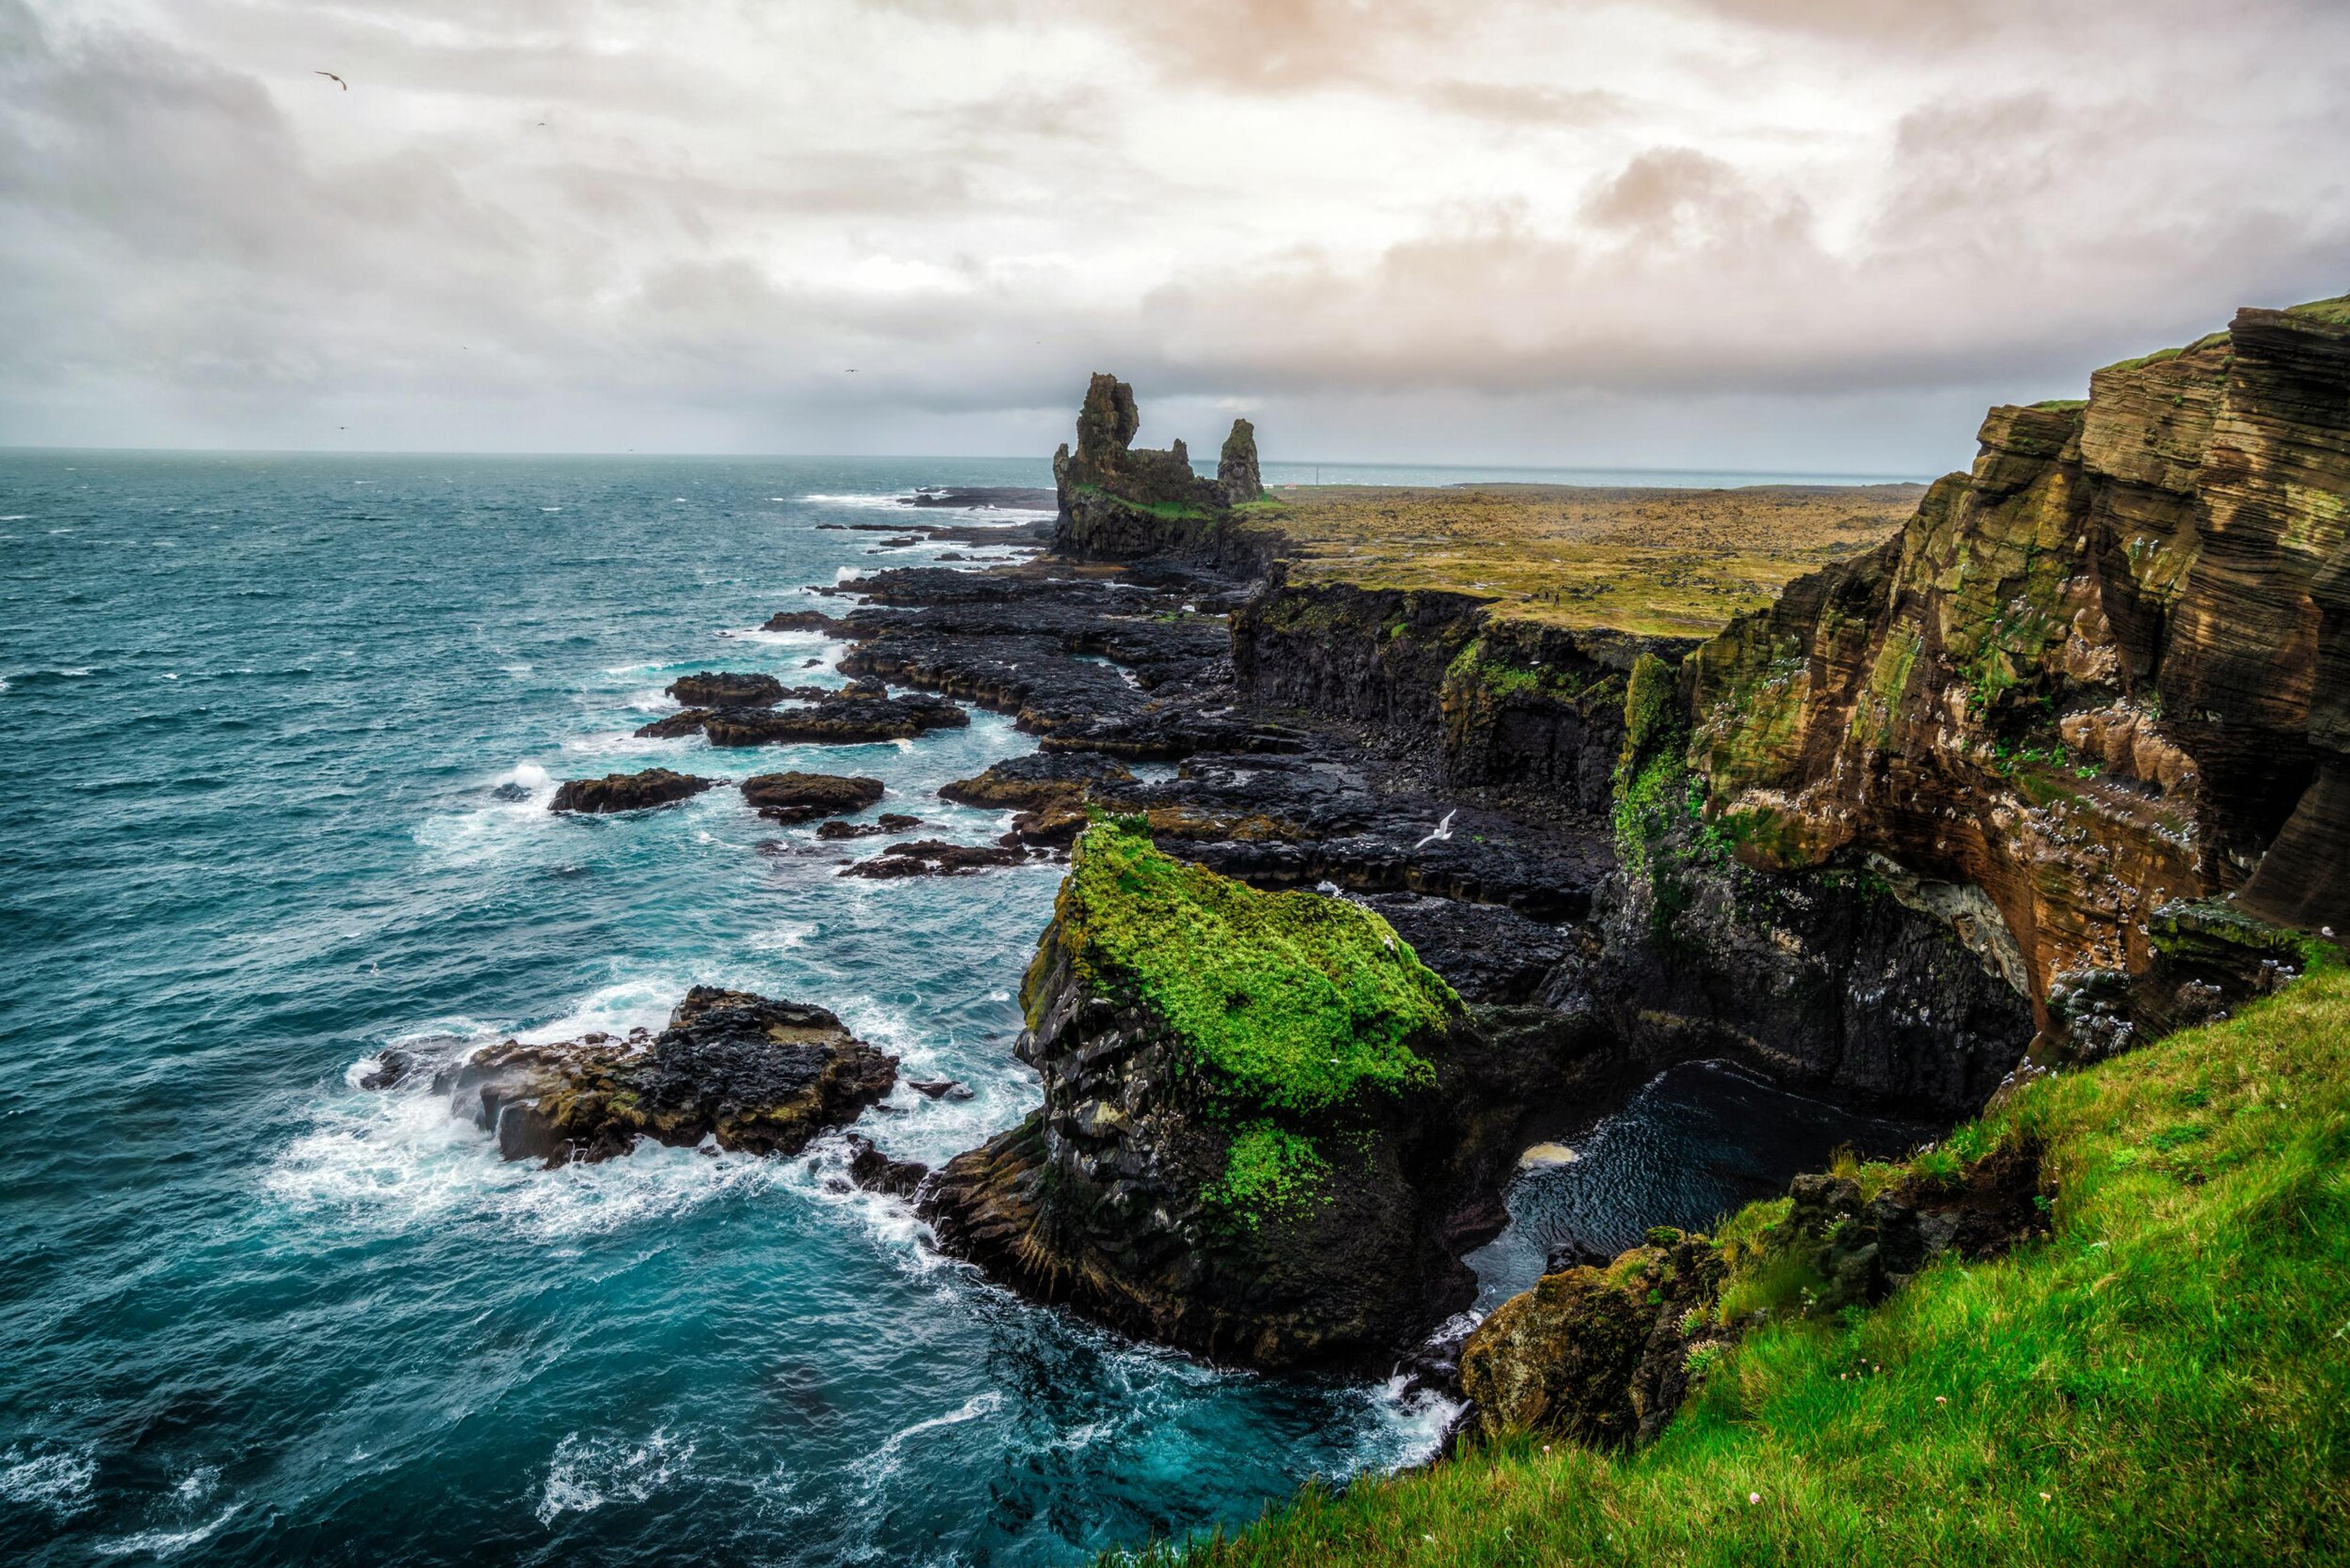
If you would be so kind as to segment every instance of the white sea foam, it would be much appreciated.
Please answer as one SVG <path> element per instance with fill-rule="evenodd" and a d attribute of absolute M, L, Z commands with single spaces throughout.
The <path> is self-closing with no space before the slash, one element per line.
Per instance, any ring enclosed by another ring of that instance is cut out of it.
<path fill-rule="evenodd" d="M 910 491 L 899 491 L 880 494 L 810 493 L 800 498 L 803 503 L 868 508 L 885 508 L 892 510 L 911 510 L 910 502 Z"/>
<path fill-rule="evenodd" d="M 569 1012 L 542 1024 L 515 1033 L 514 1037 L 526 1044 L 559 1042 L 598 1032 L 620 1035 L 639 1026 L 656 1033 L 665 1026 L 676 999 L 686 987 L 676 975 L 665 973 L 616 981 L 591 993 Z"/>
<path fill-rule="evenodd" d="M 87 1507 L 97 1471 L 96 1459 L 87 1451 L 29 1452 L 14 1445 L 0 1454 L 0 1501 L 45 1508 L 59 1518 L 69 1517 Z"/>
<path fill-rule="evenodd" d="M 749 938 L 746 944 L 754 950 L 778 953 L 787 952 L 801 947 L 810 939 L 821 934 L 822 927 L 815 922 L 785 921 L 764 931 L 755 933 Z"/>
<path fill-rule="evenodd" d="M 1344 1462 L 1326 1472 L 1329 1480 L 1342 1481 L 1361 1471 L 1388 1472 L 1426 1463 L 1434 1458 L 1464 1406 L 1430 1389 L 1409 1390 L 1407 1375 L 1399 1373 L 1370 1392 L 1372 1423 L 1356 1439 Z"/>
<path fill-rule="evenodd" d="M 979 1419 L 1001 1407 L 1003 1396 L 992 1390 L 973 1396 L 951 1412 L 916 1422 L 892 1435 L 872 1454 L 853 1467 L 868 1490 L 878 1489 L 899 1471 L 903 1462 L 902 1448 L 907 1441 L 924 1433 Z"/>
<path fill-rule="evenodd" d="M 5 514 L 0 516 L 0 522 L 10 522 L 30 520 L 31 514 Z"/>
<path fill-rule="evenodd" d="M 541 1524 L 547 1524 L 565 1512 L 589 1512 L 614 1500 L 638 1503 L 688 1475 L 695 1444 L 672 1436 L 666 1428 L 658 1428 L 641 1440 L 631 1441 L 606 1436 L 584 1438 L 577 1432 L 566 1435 L 556 1446 L 536 1513 Z"/>
<path fill-rule="evenodd" d="M 99 1555 L 108 1557 L 136 1555 L 167 1557 L 210 1539 L 240 1511 L 240 1504 L 231 1504 L 204 1524 L 182 1531 L 151 1530 L 93 1542 L 91 1550 Z"/>
<path fill-rule="evenodd" d="M 396 1235 L 472 1223 L 521 1234 L 541 1243 L 568 1243 L 672 1219 L 729 1195 L 773 1189 L 786 1162 L 647 1144 L 628 1158 L 546 1170 L 529 1161 L 504 1162 L 490 1134 L 452 1111 L 448 1098 L 430 1092 L 428 1074 L 418 1081 L 379 1092 L 339 1095 L 321 1107 L 309 1128 L 288 1145 L 264 1176 L 265 1189 L 291 1214 L 317 1220 L 339 1235 L 357 1230 Z"/>

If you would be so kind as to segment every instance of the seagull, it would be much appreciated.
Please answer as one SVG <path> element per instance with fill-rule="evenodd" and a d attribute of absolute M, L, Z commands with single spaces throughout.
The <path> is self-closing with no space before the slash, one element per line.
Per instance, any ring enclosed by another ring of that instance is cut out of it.
<path fill-rule="evenodd" d="M 1436 828 L 1412 846 L 1416 850 L 1439 840 L 1449 840 L 1451 836 L 1451 824 L 1457 813 L 1457 808 L 1453 811 L 1449 811 Z"/>
<path fill-rule="evenodd" d="M 313 73 L 325 77 L 336 82 L 343 90 L 348 91 L 348 83 L 337 74 L 330 71 L 317 70 Z"/>

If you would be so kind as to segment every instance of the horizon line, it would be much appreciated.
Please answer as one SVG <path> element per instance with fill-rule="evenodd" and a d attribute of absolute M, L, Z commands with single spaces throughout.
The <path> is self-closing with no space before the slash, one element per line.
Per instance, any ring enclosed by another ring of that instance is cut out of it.
<path fill-rule="evenodd" d="M 591 460 L 625 458 L 721 462 L 1022 462 L 1049 463 L 1051 457 L 1028 454 L 909 452 L 905 453 L 654 452 L 399 448 L 364 449 L 47 445 L 0 443 L 0 454 L 31 454 L 248 458 L 458 458 L 473 460 Z M 1414 461 L 1260 457 L 1260 467 L 1463 471 L 1501 470 L 1530 472 L 1582 472 L 1868 480 L 1887 483 L 1927 483 L 1939 475 L 1828 468 L 1770 469 L 1757 467 L 1507 462 Z"/>

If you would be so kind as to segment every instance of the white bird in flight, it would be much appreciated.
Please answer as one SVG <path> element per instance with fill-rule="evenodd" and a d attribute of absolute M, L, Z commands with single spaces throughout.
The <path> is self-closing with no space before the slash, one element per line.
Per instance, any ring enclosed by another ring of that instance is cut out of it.
<path fill-rule="evenodd" d="M 1441 840 L 1449 840 L 1451 836 L 1451 824 L 1457 813 L 1457 808 L 1453 811 L 1449 811 L 1436 828 L 1416 844 L 1413 848 L 1424 847 L 1430 843 Z"/>
<path fill-rule="evenodd" d="M 320 75 L 336 82 L 342 90 L 348 91 L 348 83 L 337 74 L 330 71 L 317 70 L 313 73 Z"/>

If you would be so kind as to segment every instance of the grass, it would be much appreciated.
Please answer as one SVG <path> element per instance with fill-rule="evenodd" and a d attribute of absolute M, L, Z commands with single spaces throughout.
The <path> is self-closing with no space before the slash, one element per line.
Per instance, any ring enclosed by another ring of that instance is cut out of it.
<path fill-rule="evenodd" d="M 1089 984 L 1106 995 L 1133 997 L 1152 1008 L 1190 1050 L 1211 1097 L 1236 1109 L 1311 1115 L 1329 1111 L 1366 1094 L 1389 1094 L 1432 1083 L 1432 1068 L 1410 1048 L 1414 1035 L 1447 1026 L 1462 1010 L 1456 995 L 1373 910 L 1304 890 L 1267 893 L 1160 853 L 1136 826 L 1097 815 L 1080 837 L 1055 909 L 1062 947 Z M 1263 1141 L 1226 1180 L 1258 1191 L 1295 1163 Z"/>
<path fill-rule="evenodd" d="M 2350 1559 L 2350 974 L 2332 966 L 2237 1015 L 2089 1069 L 2035 1082 L 1944 1148 L 1950 1161 L 2008 1135 L 2037 1136 L 2058 1183 L 2051 1238 L 1992 1263 L 1939 1262 L 1879 1308 L 1824 1322 L 1774 1322 L 1721 1356 L 1698 1396 L 1651 1449 L 1616 1457 L 1526 1438 L 1409 1474 L 1306 1491 L 1239 1534 L 1139 1552 L 1133 1561 L 1219 1568 L 1357 1564 L 1793 1563 L 1814 1565 L 2343 1562 Z M 1726 1221 L 1719 1234 L 1733 1239 L 1769 1221 L 1767 1206 Z"/>
<path fill-rule="evenodd" d="M 1492 603 L 1500 616 L 1575 628 L 1603 628 L 1645 635 L 1707 636 L 1741 613 L 1764 607 L 1794 578 L 1874 545 L 1905 523 L 1923 491 L 1919 485 L 1766 486 L 1707 491 L 1502 484 L 1451 487 L 1284 487 L 1234 511 L 1243 529 L 1281 535 L 1293 582 L 1461 593 Z"/>

